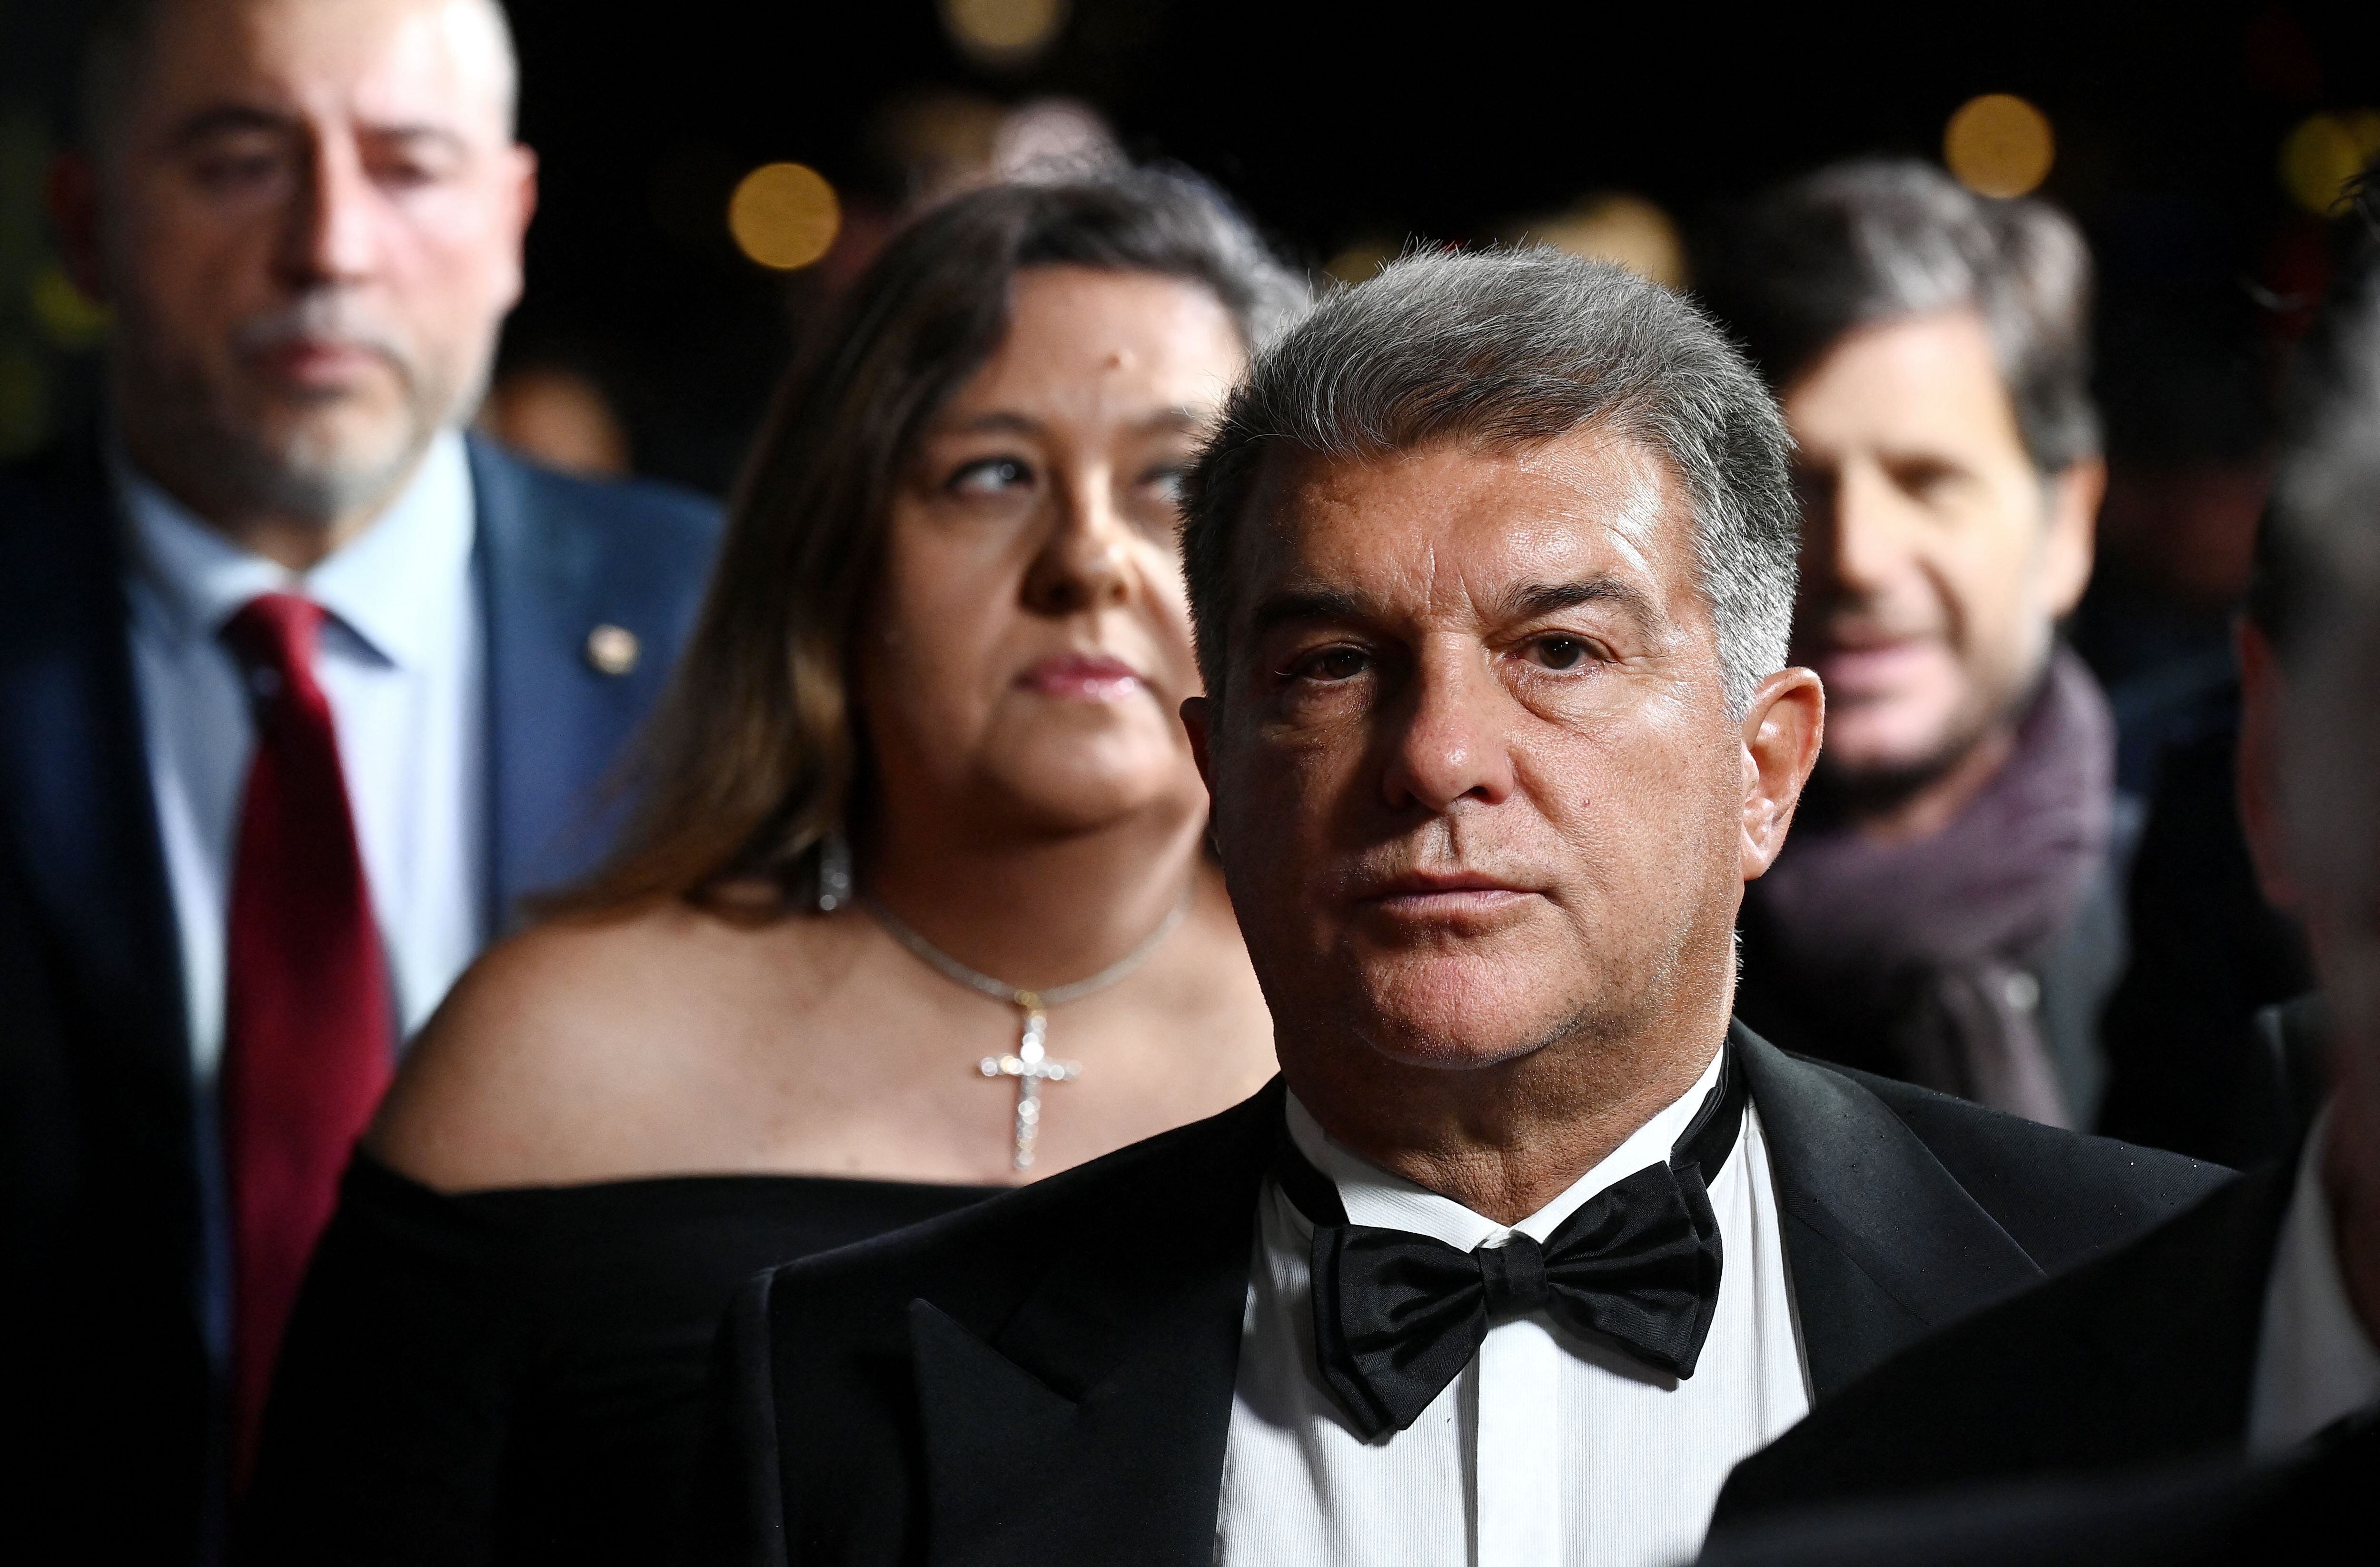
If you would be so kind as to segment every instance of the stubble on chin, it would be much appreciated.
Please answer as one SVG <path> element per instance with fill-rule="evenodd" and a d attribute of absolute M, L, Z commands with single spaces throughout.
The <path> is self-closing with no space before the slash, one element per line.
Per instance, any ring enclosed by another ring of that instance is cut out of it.
<path fill-rule="evenodd" d="M 1658 976 L 1597 955 L 1527 963 L 1482 960 L 1460 977 L 1432 973 L 1434 954 L 1418 961 L 1393 960 L 1360 968 L 1338 1020 L 1367 1053 L 1421 1070 L 1461 1072 L 1503 1067 L 1538 1056 L 1558 1047 L 1589 1049 L 1634 1037 L 1650 1026 L 1659 1013 Z"/>
<path fill-rule="evenodd" d="M 415 365 L 391 359 L 386 389 L 308 395 L 256 386 L 237 365 L 227 370 L 146 357 L 118 362 L 115 373 L 120 416 L 157 475 L 202 496 L 209 510 L 265 516 L 327 528 L 373 512 L 396 493 L 440 431 L 466 417 L 485 386 L 485 368 L 459 394 Z M 129 329 L 118 340 L 138 341 Z"/>

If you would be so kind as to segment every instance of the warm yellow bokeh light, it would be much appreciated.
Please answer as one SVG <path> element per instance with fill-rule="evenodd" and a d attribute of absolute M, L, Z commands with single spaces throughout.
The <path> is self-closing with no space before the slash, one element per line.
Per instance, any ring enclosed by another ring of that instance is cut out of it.
<path fill-rule="evenodd" d="M 772 163 L 753 170 L 737 184 L 729 202 L 728 224 L 738 248 L 752 261 L 777 271 L 794 271 L 818 261 L 831 249 L 841 225 L 840 203 L 832 186 L 812 168 L 795 163 Z"/>
<path fill-rule="evenodd" d="M 1053 43 L 1067 19 L 1067 0 L 940 0 L 941 16 L 953 41 L 966 54 L 990 64 L 1017 64 L 1033 58 Z"/>
<path fill-rule="evenodd" d="M 1945 129 L 1944 160 L 1950 172 L 1967 188 L 1987 197 L 2010 199 L 2030 194 L 2046 178 L 2055 160 L 2055 140 L 2047 116 L 2031 103 L 2011 94 L 1993 93 L 1971 99 L 1952 115 Z"/>
<path fill-rule="evenodd" d="M 2279 162 L 2280 179 L 2290 196 L 2308 212 L 2326 215 L 2338 210 L 2345 199 L 2348 186 L 2380 152 L 2380 113 L 2369 109 L 2339 114 L 2316 114 L 2298 125 L 2282 142 Z"/>
<path fill-rule="evenodd" d="M 1521 235 L 1585 259 L 1612 262 L 1672 290 L 1682 289 L 1687 282 L 1685 247 L 1676 225 L 1659 206 L 1641 197 L 1623 193 L 1609 193 L 1586 199 L 1569 211 L 1527 225 Z"/>

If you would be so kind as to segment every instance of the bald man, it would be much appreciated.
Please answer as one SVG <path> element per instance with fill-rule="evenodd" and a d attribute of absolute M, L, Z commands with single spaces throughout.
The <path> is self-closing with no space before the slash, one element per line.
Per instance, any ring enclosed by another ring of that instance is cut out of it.
<path fill-rule="evenodd" d="M 287 1311 L 347 1153 L 407 1038 L 526 891 L 569 878 L 603 847 L 590 792 L 660 687 L 696 606 L 717 525 L 706 504 L 654 486 L 597 487 L 537 470 L 461 433 L 482 393 L 499 325 L 518 297 L 537 163 L 513 132 L 516 68 L 505 17 L 492 0 L 125 0 L 94 27 L 78 142 L 53 175 L 53 214 L 80 285 L 112 308 L 108 415 L 97 431 L 0 476 L 0 1180 L 11 1266 L 8 1407 L 42 1449 L 7 1527 L 20 1534 L 47 1520 L 94 1558 L 165 1561 L 209 1556 L 237 1490 Z"/>

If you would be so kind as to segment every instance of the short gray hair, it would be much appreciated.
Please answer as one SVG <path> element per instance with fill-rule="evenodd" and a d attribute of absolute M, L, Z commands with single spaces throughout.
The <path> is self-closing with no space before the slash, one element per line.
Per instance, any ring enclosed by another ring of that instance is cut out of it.
<path fill-rule="evenodd" d="M 1743 341 L 1773 387 L 1785 388 L 1852 330 L 1911 316 L 1957 310 L 1973 310 L 1985 324 L 2027 454 L 2039 473 L 2052 475 L 2100 452 L 2100 423 L 2089 392 L 2092 269 L 2087 245 L 2070 219 L 2040 200 L 1991 200 L 1972 193 L 1937 167 L 1913 160 L 1864 160 L 1830 166 L 1776 188 L 1738 216 L 1697 261 L 1704 299 Z"/>
<path fill-rule="evenodd" d="M 1267 457 L 1281 451 L 1363 459 L 1453 440 L 1511 450 L 1596 426 L 1655 448 L 1671 463 L 1691 494 L 1698 576 L 1715 623 L 1726 698 L 1740 716 L 1760 680 L 1784 664 L 1794 595 L 1800 518 L 1787 472 L 1788 436 L 1777 407 L 1750 366 L 1693 305 L 1623 269 L 1541 249 L 1406 256 L 1362 285 L 1335 293 L 1256 359 L 1186 483 L 1184 546 L 1201 672 L 1210 694 L 1223 695 L 1236 532 Z"/>

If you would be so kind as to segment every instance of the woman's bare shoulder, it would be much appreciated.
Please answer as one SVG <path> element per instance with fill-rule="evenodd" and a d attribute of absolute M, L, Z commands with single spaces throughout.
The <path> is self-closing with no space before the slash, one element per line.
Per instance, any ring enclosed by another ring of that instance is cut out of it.
<path fill-rule="evenodd" d="M 685 1119 L 673 1100 L 674 1085 L 707 1077 L 702 1053 L 730 1044 L 737 1029 L 721 1025 L 751 1011 L 747 998 L 758 970 L 768 968 L 769 933 L 671 901 L 615 916 L 559 920 L 530 929 L 492 948 L 464 975 L 408 1052 L 367 1141 L 376 1156 L 414 1179 L 443 1191 L 573 1183 L 654 1172 L 645 1166 L 674 1162 L 666 1134 Z"/>

